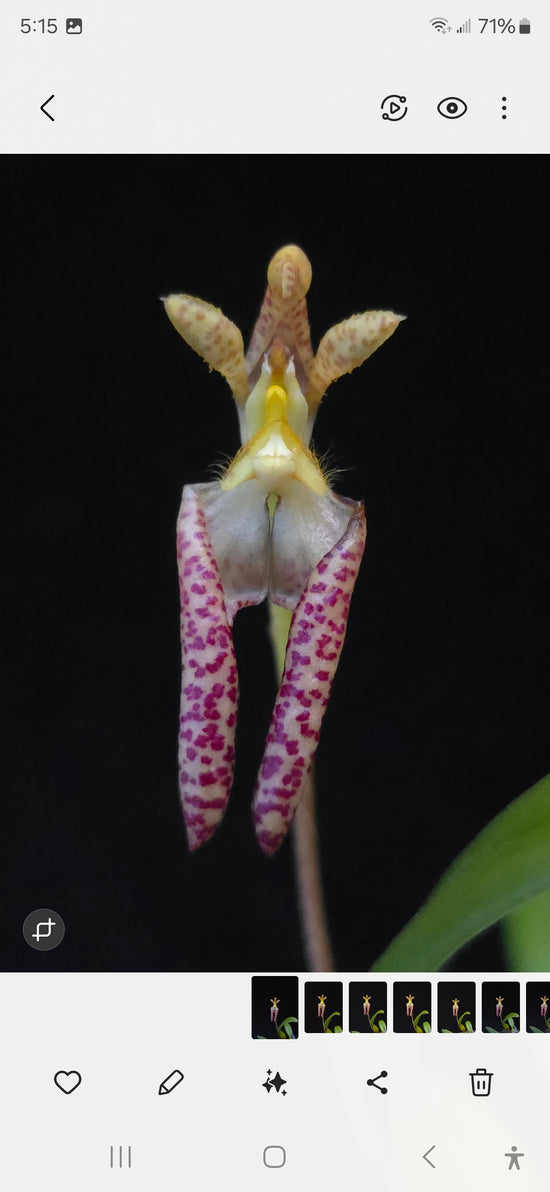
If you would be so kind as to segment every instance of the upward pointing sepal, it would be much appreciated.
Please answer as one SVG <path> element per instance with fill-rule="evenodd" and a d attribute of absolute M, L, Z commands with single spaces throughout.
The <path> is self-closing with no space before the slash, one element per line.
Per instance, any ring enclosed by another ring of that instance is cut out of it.
<path fill-rule="evenodd" d="M 223 375 L 230 385 L 235 400 L 239 403 L 246 401 L 250 391 L 245 365 L 243 340 L 240 330 L 219 309 L 200 299 L 185 294 L 171 295 L 163 300 L 166 311 L 173 325 L 188 345 L 206 361 L 210 367 Z"/>

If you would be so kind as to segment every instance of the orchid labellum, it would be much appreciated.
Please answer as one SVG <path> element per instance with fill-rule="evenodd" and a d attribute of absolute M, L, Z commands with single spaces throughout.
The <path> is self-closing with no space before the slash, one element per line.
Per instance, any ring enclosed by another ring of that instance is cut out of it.
<path fill-rule="evenodd" d="M 319 740 L 321 723 L 344 640 L 349 605 L 365 544 L 366 526 L 363 504 L 335 495 L 309 443 L 318 406 L 329 384 L 362 363 L 395 331 L 401 317 L 390 312 L 371 311 L 348 318 L 325 333 L 315 356 L 312 351 L 305 295 L 311 282 L 311 265 L 301 249 L 289 245 L 275 254 L 268 268 L 268 285 L 246 357 L 240 330 L 215 307 L 189 295 L 173 295 L 165 299 L 166 314 L 187 343 L 229 382 L 238 410 L 242 447 L 220 480 L 185 486 L 177 527 L 183 673 L 179 736 L 179 774 L 184 816 L 191 850 L 209 840 L 224 815 L 232 783 L 238 690 L 236 662 L 231 627 L 238 609 L 268 600 L 292 612 L 283 676 L 276 700 L 254 797 L 254 817 L 259 844 L 270 855 L 280 846 L 292 820 Z"/>

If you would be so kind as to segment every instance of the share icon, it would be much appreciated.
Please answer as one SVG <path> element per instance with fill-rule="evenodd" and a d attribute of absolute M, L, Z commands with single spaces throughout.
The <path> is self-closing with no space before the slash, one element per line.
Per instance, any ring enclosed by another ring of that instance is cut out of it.
<path fill-rule="evenodd" d="M 377 1081 L 382 1078 L 387 1078 L 388 1074 L 386 1070 L 382 1070 L 379 1075 L 375 1078 L 371 1078 L 367 1080 L 367 1085 L 372 1087 L 376 1087 L 381 1094 L 387 1094 L 388 1090 L 386 1086 L 382 1087 L 377 1084 Z"/>

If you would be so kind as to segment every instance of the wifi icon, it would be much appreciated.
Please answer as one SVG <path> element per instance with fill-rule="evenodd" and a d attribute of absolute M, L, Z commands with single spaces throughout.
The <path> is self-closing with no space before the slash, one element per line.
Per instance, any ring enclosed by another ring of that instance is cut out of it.
<path fill-rule="evenodd" d="M 453 31 L 449 23 L 446 18 L 432 18 L 429 23 L 434 28 L 435 28 L 438 33 L 447 33 Z"/>

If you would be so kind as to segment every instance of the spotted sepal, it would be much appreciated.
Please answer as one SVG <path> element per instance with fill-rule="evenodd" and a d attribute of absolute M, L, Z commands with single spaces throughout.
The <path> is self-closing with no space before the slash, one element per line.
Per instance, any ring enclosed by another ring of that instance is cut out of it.
<path fill-rule="evenodd" d="M 184 816 L 190 848 L 194 850 L 209 840 L 224 815 L 232 784 L 234 761 L 234 743 L 238 696 L 238 684 L 235 654 L 221 581 L 208 534 L 204 513 L 199 497 L 191 486 L 185 486 L 177 526 L 177 549 L 181 611 L 182 680 L 179 733 L 179 781 Z"/>
<path fill-rule="evenodd" d="M 335 546 L 322 558 L 313 572 L 293 613 L 286 652 L 284 673 L 275 705 L 256 786 L 253 809 L 257 836 L 261 847 L 268 854 L 273 854 L 280 846 L 293 818 L 319 740 L 321 724 L 344 641 L 350 602 L 366 540 L 366 523 L 363 504 L 355 504 L 347 529 Z"/>

